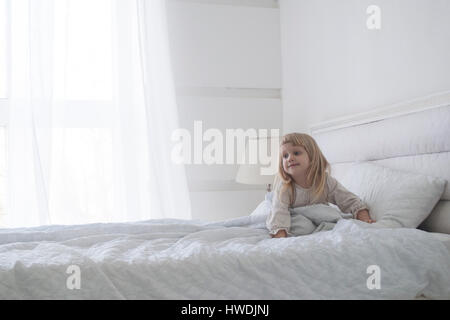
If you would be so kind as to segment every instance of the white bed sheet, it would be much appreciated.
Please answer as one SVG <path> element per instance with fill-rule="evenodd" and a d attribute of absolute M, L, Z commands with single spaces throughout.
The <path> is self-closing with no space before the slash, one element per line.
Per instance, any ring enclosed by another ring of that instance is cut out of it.
<path fill-rule="evenodd" d="M 0 299 L 295 299 L 414 299 L 418 297 L 430 299 L 450 299 L 450 252 L 438 236 L 416 229 L 377 229 L 357 220 L 340 220 L 334 229 L 309 235 L 272 240 L 261 224 L 263 217 L 256 215 L 215 223 L 179 220 L 154 220 L 131 223 L 99 224 L 72 226 L 54 226 L 24 229 L 0 229 Z M 72 275 L 66 272 L 72 264 L 80 267 L 81 289 L 68 289 L 67 282 Z M 368 289 L 367 281 L 373 274 L 367 273 L 367 268 L 374 265 L 380 268 L 380 289 Z"/>

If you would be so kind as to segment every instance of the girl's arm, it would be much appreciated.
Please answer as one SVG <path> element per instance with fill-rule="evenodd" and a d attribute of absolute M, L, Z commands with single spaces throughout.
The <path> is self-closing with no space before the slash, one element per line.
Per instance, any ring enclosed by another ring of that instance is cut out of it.
<path fill-rule="evenodd" d="M 345 213 L 352 213 L 353 218 L 364 221 L 369 223 L 376 222 L 371 219 L 368 206 L 357 196 L 349 191 L 344 187 L 335 179 L 328 174 L 328 179 L 327 183 L 329 192 L 327 201 L 334 204 L 338 206 L 341 211 Z"/>
<path fill-rule="evenodd" d="M 291 223 L 291 219 L 289 209 L 289 196 L 287 191 L 280 195 L 279 192 L 279 188 L 275 188 L 272 200 L 272 209 L 266 221 L 266 226 L 268 229 L 271 236 L 276 238 L 283 237 L 287 237 L 287 233 L 290 227 Z"/>

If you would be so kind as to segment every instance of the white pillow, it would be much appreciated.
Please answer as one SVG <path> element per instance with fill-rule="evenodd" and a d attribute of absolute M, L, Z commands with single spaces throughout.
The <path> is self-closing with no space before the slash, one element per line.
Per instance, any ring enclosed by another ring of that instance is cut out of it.
<path fill-rule="evenodd" d="M 446 180 L 429 176 L 413 173 L 400 171 L 365 162 L 359 162 L 350 167 L 347 173 L 340 181 L 343 186 L 360 197 L 369 207 L 370 214 L 373 219 L 377 221 L 374 225 L 391 228 L 400 227 L 417 228 L 421 222 L 423 222 L 431 212 L 443 193 L 446 184 Z"/>
<path fill-rule="evenodd" d="M 266 193 L 265 198 L 250 215 L 252 216 L 261 215 L 268 215 L 270 212 L 272 208 L 272 205 L 273 191 Z"/>

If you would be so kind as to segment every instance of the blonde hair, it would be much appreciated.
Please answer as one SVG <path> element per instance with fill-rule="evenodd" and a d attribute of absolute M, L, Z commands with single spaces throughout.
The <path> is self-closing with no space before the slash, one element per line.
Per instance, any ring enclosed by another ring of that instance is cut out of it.
<path fill-rule="evenodd" d="M 327 175 L 330 171 L 330 167 L 328 162 L 315 141 L 311 136 L 303 133 L 291 133 L 283 136 L 280 143 L 280 147 L 286 144 L 290 143 L 294 146 L 300 146 L 304 148 L 308 155 L 310 162 L 306 177 L 308 185 L 312 185 L 313 197 L 313 201 L 319 198 L 324 192 L 326 183 Z M 289 189 L 290 205 L 293 205 L 295 201 L 295 183 L 290 175 L 284 171 L 283 164 L 283 156 L 280 151 L 279 160 L 279 165 L 277 178 L 281 180 L 280 194 Z"/>

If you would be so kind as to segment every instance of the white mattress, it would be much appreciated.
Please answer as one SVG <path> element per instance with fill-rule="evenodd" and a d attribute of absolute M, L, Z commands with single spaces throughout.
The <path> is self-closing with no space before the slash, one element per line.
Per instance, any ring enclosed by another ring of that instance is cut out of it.
<path fill-rule="evenodd" d="M 98 224 L 74 226 L 56 226 L 25 229 L 0 230 L 0 299 L 254 299 L 414 299 L 418 297 L 429 299 L 450 299 L 450 253 L 443 243 L 448 243 L 448 235 L 432 234 L 416 229 L 379 229 L 353 219 L 339 221 L 333 230 L 302 236 L 279 239 L 271 239 L 266 229 L 260 226 L 266 217 L 256 215 L 212 224 L 198 221 L 170 220 L 157 220 L 120 224 Z M 381 267 L 381 289 L 369 289 L 367 269 L 373 265 Z M 81 271 L 81 288 L 70 290 L 66 285 L 69 279 L 68 266 L 77 265 Z"/>

